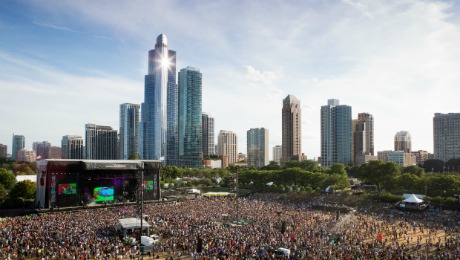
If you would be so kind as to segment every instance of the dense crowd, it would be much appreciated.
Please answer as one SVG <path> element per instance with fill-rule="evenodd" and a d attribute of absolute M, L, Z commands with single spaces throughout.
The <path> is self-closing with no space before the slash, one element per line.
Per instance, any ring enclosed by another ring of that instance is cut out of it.
<path fill-rule="evenodd" d="M 382 205 L 366 204 L 348 213 L 340 213 L 332 210 L 318 210 L 316 206 L 322 203 L 322 199 L 307 203 L 278 201 L 275 194 L 257 194 L 244 198 L 200 198 L 175 204 L 146 205 L 144 210 L 154 231 L 162 237 L 161 242 L 155 245 L 154 252 L 169 255 L 175 259 L 179 257 L 187 257 L 193 259 L 275 259 L 275 250 L 281 247 L 290 250 L 291 255 L 277 256 L 277 258 L 294 259 L 460 259 L 460 242 L 459 215 L 455 212 L 403 213 L 390 208 L 383 209 Z M 89 209 L 72 212 L 51 213 L 0 219 L 0 259 L 130 259 L 140 251 L 124 241 L 117 230 L 119 218 L 135 216 L 135 208 L 126 206 L 101 209 Z M 237 216 L 239 221 L 233 221 Z"/>

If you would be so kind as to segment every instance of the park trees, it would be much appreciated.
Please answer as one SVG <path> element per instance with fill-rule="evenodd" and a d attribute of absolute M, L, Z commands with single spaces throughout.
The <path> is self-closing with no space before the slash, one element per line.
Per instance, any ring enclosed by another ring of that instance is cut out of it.
<path fill-rule="evenodd" d="M 400 167 L 396 163 L 392 162 L 386 162 L 378 160 L 379 161 L 371 161 L 366 164 L 362 165 L 359 174 L 359 178 L 363 181 L 368 184 L 376 185 L 379 192 L 383 189 L 388 190 L 395 188 L 396 181 L 395 183 L 396 178 L 400 175 Z"/>
<path fill-rule="evenodd" d="M 3 185 L 5 189 L 9 190 L 15 185 L 16 181 L 16 177 L 14 174 L 7 170 L 3 168 L 0 168 L 0 184 L 2 184 Z"/>

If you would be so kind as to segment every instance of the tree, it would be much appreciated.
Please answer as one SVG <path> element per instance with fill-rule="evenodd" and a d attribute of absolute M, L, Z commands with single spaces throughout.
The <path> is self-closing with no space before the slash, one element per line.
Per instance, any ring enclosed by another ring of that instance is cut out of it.
<path fill-rule="evenodd" d="M 25 199 L 32 199 L 35 197 L 36 185 L 35 183 L 29 180 L 23 180 L 25 181 L 18 182 L 11 190 L 9 194 L 9 199 L 13 199 L 21 197 Z"/>
<path fill-rule="evenodd" d="M 281 169 L 281 167 L 278 162 L 274 161 L 270 161 L 268 165 L 261 167 L 261 170 L 277 170 Z"/>
<path fill-rule="evenodd" d="M 133 153 L 133 154 L 129 156 L 128 160 L 139 160 L 139 154 L 137 153 Z"/>
<path fill-rule="evenodd" d="M 436 159 L 429 159 L 425 161 L 423 167 L 426 173 L 427 172 L 441 172 L 443 171 L 444 163 L 442 160 Z"/>
<path fill-rule="evenodd" d="M 4 200 L 7 196 L 7 191 L 3 185 L 1 183 L 0 186 L 0 201 Z"/>
<path fill-rule="evenodd" d="M 359 178 L 368 184 L 372 184 L 376 185 L 379 192 L 383 189 L 391 190 L 395 185 L 395 180 L 400 174 L 400 167 L 396 163 L 392 162 L 386 162 L 378 160 L 379 161 L 371 161 L 366 164 L 362 165 L 359 174 Z"/>
<path fill-rule="evenodd" d="M 420 167 L 416 166 L 408 166 L 403 168 L 402 173 L 408 173 L 416 175 L 419 177 L 421 177 L 424 173 L 424 169 Z"/>
<path fill-rule="evenodd" d="M 329 174 L 333 174 L 346 175 L 345 165 L 344 165 L 340 163 L 335 163 L 330 167 Z"/>
<path fill-rule="evenodd" d="M 13 187 L 16 182 L 16 177 L 14 174 L 3 168 L 0 168 L 0 184 L 2 184 L 3 185 L 5 189 L 9 190 Z"/>

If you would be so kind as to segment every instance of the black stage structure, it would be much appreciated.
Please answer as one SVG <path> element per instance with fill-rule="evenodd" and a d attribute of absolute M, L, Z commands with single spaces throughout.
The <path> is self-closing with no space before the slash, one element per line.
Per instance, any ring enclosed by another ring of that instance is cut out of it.
<path fill-rule="evenodd" d="M 143 193 L 143 201 L 161 200 L 160 183 L 160 175 L 161 161 L 145 160 L 62 160 L 48 159 L 48 160 L 37 161 L 37 176 L 36 205 L 40 208 L 72 207 L 79 206 L 87 206 L 116 203 L 134 202 L 138 200 Z"/>

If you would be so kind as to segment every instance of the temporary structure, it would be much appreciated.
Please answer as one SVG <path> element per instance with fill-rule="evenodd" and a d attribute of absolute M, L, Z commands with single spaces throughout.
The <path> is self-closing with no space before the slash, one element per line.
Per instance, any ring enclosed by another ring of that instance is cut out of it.
<path fill-rule="evenodd" d="M 411 194 L 408 198 L 402 201 L 402 202 L 407 203 L 414 203 L 418 204 L 423 203 L 423 200 L 422 200 L 418 198 L 413 194 Z"/>

